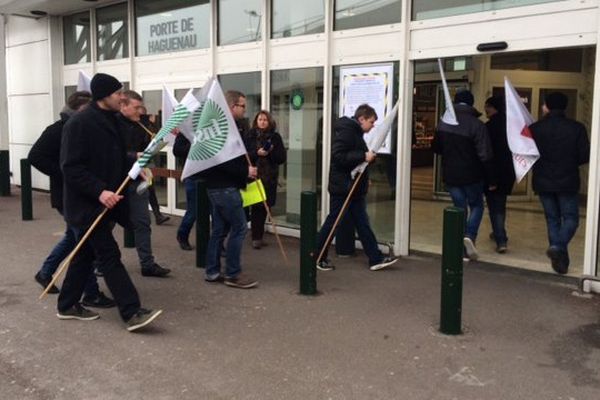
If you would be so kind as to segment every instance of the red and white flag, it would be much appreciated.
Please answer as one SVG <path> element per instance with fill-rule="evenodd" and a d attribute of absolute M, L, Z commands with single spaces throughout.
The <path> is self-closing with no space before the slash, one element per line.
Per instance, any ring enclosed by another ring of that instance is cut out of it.
<path fill-rule="evenodd" d="M 517 183 L 521 181 L 539 158 L 540 155 L 532 134 L 528 127 L 533 123 L 533 118 L 526 108 L 517 92 L 510 82 L 505 76 L 505 91 L 506 107 L 507 129 L 507 136 L 509 147 L 513 155 L 513 162 Z"/>

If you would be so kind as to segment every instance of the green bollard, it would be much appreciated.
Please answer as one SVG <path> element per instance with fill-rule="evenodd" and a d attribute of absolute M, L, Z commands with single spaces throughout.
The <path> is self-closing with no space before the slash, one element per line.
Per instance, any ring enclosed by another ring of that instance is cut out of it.
<path fill-rule="evenodd" d="M 210 205 L 206 187 L 206 181 L 202 179 L 198 179 L 196 182 L 196 202 L 195 206 L 196 210 L 196 265 L 199 269 L 205 267 L 208 243 L 210 236 Z"/>
<path fill-rule="evenodd" d="M 304 295 L 315 295 L 317 292 L 317 286 L 316 277 L 317 273 L 315 259 L 312 254 L 315 250 L 317 238 L 317 193 L 309 191 L 303 191 L 301 194 L 300 249 L 300 293 Z"/>
<path fill-rule="evenodd" d="M 10 173 L 9 150 L 0 150 L 0 196 L 11 196 L 10 177 Z"/>
<path fill-rule="evenodd" d="M 124 247 L 127 248 L 134 248 L 135 246 L 135 235 L 133 230 L 128 228 L 124 228 Z"/>
<path fill-rule="evenodd" d="M 457 335 L 462 333 L 461 323 L 462 307 L 463 254 L 464 220 L 464 209 L 453 207 L 447 207 L 444 211 L 443 236 L 442 263 L 442 276 L 440 326 L 440 331 L 445 334 L 450 335 Z"/>
<path fill-rule="evenodd" d="M 33 220 L 32 203 L 32 193 L 31 170 L 31 166 L 28 159 L 20 159 L 21 175 L 21 190 L 22 212 L 22 221 L 28 221 Z"/>

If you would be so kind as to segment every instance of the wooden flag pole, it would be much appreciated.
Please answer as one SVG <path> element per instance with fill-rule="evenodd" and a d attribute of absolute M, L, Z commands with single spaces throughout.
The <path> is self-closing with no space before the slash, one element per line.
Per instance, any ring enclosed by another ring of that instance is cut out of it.
<path fill-rule="evenodd" d="M 106 214 L 108 212 L 108 208 L 105 208 L 102 212 L 95 220 L 92 225 L 88 229 L 75 248 L 63 262 L 60 267 L 53 276 L 51 281 L 39 297 L 40 300 L 46 296 L 50 289 L 56 282 L 59 278 L 68 268 L 72 260 L 89 237 L 95 228 Z M 115 194 L 119 195 L 124 189 L 131 179 L 129 174 L 117 190 Z"/>
<path fill-rule="evenodd" d="M 320 250 L 319 256 L 316 260 L 316 265 L 321 261 L 326 250 L 330 244 L 336 229 L 344 214 L 352 196 L 358 184 L 362 177 L 364 172 L 367 169 L 364 169 L 355 180 L 355 181 L 348 195 L 345 200 L 339 213 L 325 242 L 323 246 Z"/>
<path fill-rule="evenodd" d="M 261 189 L 259 185 L 257 185 L 261 198 L 263 204 L 267 213 L 268 219 L 272 226 L 273 232 L 276 237 L 277 242 L 285 262 L 289 268 L 289 260 L 285 251 L 277 230 L 277 226 L 272 216 L 270 208 L 266 201 L 265 195 Z M 247 152 L 245 156 L 249 166 L 253 167 L 252 163 Z"/>

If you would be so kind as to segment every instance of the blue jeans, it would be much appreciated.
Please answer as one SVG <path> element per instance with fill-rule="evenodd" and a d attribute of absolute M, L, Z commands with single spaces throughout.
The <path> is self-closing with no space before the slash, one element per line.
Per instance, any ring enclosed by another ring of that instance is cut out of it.
<path fill-rule="evenodd" d="M 486 198 L 490 220 L 495 241 L 498 246 L 506 245 L 508 240 L 507 233 L 505 228 L 506 212 L 506 205 L 507 195 L 503 193 L 497 193 L 495 190 L 490 192 L 486 192 Z"/>
<path fill-rule="evenodd" d="M 560 250 L 567 251 L 568 245 L 575 234 L 579 223 L 578 202 L 578 193 L 539 193 L 539 197 L 544 209 L 547 224 L 548 238 L 550 246 L 559 248 Z"/>
<path fill-rule="evenodd" d="M 241 273 L 241 252 L 243 241 L 247 231 L 247 222 L 239 189 L 235 188 L 224 188 L 222 189 L 209 189 L 207 190 L 211 205 L 210 213 L 211 213 L 212 224 L 211 235 L 208 243 L 205 274 L 208 280 L 213 280 L 217 278 L 221 275 L 220 255 L 222 243 L 229 233 L 226 249 L 226 264 L 225 277 L 230 278 L 235 278 Z"/>
<path fill-rule="evenodd" d="M 359 239 L 362 243 L 363 249 L 369 260 L 369 265 L 374 265 L 379 263 L 385 258 L 378 247 L 376 238 L 370 226 L 366 205 L 366 200 L 365 196 L 359 196 L 351 200 L 348 205 L 345 216 L 350 217 L 354 223 Z M 340 213 L 346 196 L 338 196 L 332 195 L 330 198 L 330 211 L 319 233 L 317 252 L 321 251 L 333 227 L 335 221 Z M 328 250 L 326 248 L 322 259 L 327 259 Z"/>
<path fill-rule="evenodd" d="M 196 180 L 189 178 L 183 180 L 186 196 L 186 211 L 183 217 L 180 225 L 177 232 L 177 238 L 181 240 L 188 240 L 191 230 L 193 226 L 196 221 Z"/>
<path fill-rule="evenodd" d="M 39 272 L 42 277 L 46 279 L 51 278 L 62 262 L 71 252 L 75 247 L 77 243 L 76 237 L 78 229 L 67 226 L 64 236 L 55 246 L 44 262 Z M 84 292 L 85 296 L 96 297 L 99 293 L 99 288 L 96 275 L 92 271 L 87 280 L 85 285 Z"/>
<path fill-rule="evenodd" d="M 465 236 L 475 241 L 477 237 L 478 231 L 483 215 L 483 182 L 476 183 L 462 186 L 448 186 L 446 187 L 452 199 L 454 206 L 465 210 Z"/>

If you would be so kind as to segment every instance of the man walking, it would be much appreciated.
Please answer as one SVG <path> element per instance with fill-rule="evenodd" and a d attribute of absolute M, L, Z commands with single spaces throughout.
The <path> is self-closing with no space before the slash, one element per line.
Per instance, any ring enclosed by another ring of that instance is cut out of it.
<path fill-rule="evenodd" d="M 579 166 L 589 162 L 590 144 L 584 125 L 565 116 L 565 111 L 568 104 L 568 99 L 563 93 L 554 92 L 546 95 L 543 109 L 544 117 L 539 121 L 531 125 L 530 129 L 539 151 L 540 157 L 533 167 L 533 189 L 538 195 L 543 206 L 547 225 L 549 247 L 546 254 L 550 258 L 552 267 L 558 274 L 566 274 L 570 263 L 568 249 L 569 243 L 575 234 L 579 223 L 579 197 L 580 181 Z"/>
<path fill-rule="evenodd" d="M 126 177 L 128 163 L 125 147 L 116 114 L 120 109 L 122 85 L 117 79 L 109 75 L 98 73 L 91 80 L 92 105 L 72 117 L 64 127 L 61 151 L 61 166 L 64 177 L 64 210 L 66 222 L 77 230 L 76 235 L 78 241 L 105 207 L 110 210 L 95 228 L 74 258 L 67 272 L 58 300 L 58 318 L 63 319 L 92 320 L 97 319 L 99 315 L 82 307 L 79 302 L 87 277 L 92 270 L 92 261 L 96 258 L 102 270 L 105 281 L 117 304 L 121 318 L 126 322 L 128 331 L 134 331 L 148 324 L 161 314 L 162 310 L 151 311 L 141 308 L 138 293 L 121 261 L 121 254 L 112 233 L 114 220 L 127 227 L 127 206 L 123 201 L 123 196 L 114 193 Z"/>
<path fill-rule="evenodd" d="M 486 127 L 478 118 L 481 114 L 473 107 L 474 98 L 471 92 L 467 90 L 456 92 L 454 100 L 454 107 L 458 125 L 450 125 L 440 120 L 432 145 L 433 151 L 442 156 L 442 178 L 455 206 L 464 209 L 466 218 L 465 235 L 463 240 L 467 259 L 475 260 L 479 257 L 475 245 L 479 228 L 483 215 L 483 194 L 486 181 L 490 190 L 495 190 L 496 185 L 491 166 L 492 154 L 491 144 Z"/>
<path fill-rule="evenodd" d="M 321 228 L 318 238 L 317 257 L 323 248 L 354 182 L 350 172 L 365 161 L 372 164 L 377 154 L 369 150 L 363 138 L 363 134 L 368 132 L 372 129 L 377 118 L 375 110 L 367 104 L 362 104 L 356 110 L 353 118 L 343 117 L 337 121 L 334 128 L 335 132 L 331 153 L 331 165 L 329 173 L 330 212 Z M 370 226 L 366 206 L 366 197 L 369 183 L 368 172 L 368 167 L 363 174 L 348 204 L 347 214 L 352 219 L 365 253 L 369 261 L 369 269 L 373 271 L 380 270 L 397 262 L 397 258 L 385 257 L 379 249 L 375 235 Z M 324 271 L 334 270 L 334 266 L 327 257 L 328 249 L 326 248 L 321 260 L 317 265 L 318 269 Z"/>

